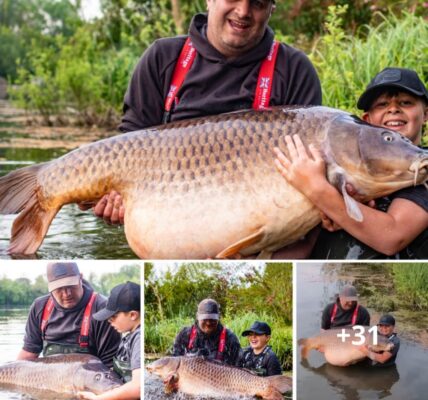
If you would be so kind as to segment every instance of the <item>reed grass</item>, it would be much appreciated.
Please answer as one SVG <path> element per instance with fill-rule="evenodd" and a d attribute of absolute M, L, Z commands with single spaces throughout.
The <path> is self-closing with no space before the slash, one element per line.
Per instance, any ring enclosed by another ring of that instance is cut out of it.
<path fill-rule="evenodd" d="M 399 67 L 415 69 L 426 86 L 428 82 L 428 23 L 421 17 L 405 12 L 399 18 L 390 12 L 387 17 L 379 13 L 382 22 L 375 27 L 369 26 L 362 26 L 357 36 L 346 35 L 343 25 L 343 16 L 346 11 L 346 6 L 329 6 L 329 13 L 325 26 L 326 34 L 321 36 L 314 44 L 309 56 L 316 68 L 321 81 L 323 92 L 323 104 L 333 107 L 347 110 L 359 116 L 362 112 L 356 108 L 357 101 L 367 85 L 376 74 L 386 67 Z M 423 141 L 427 143 L 426 134 Z"/>
<path fill-rule="evenodd" d="M 277 355 L 284 370 L 288 370 L 292 368 L 292 327 L 284 325 L 281 321 L 277 321 L 272 317 L 264 314 L 247 313 L 224 318 L 222 322 L 225 326 L 234 332 L 240 341 L 241 347 L 249 346 L 247 338 L 241 336 L 242 332 L 250 327 L 252 323 L 256 320 L 267 322 L 272 327 L 272 334 L 270 344 L 273 350 Z M 192 318 L 180 315 L 172 319 L 166 319 L 155 323 L 146 321 L 145 325 L 144 342 L 145 353 L 156 353 L 167 354 L 172 352 L 172 348 L 175 337 L 182 328 L 186 326 L 190 326 L 194 321 Z"/>
<path fill-rule="evenodd" d="M 395 287 L 401 301 L 407 306 L 415 310 L 428 310 L 428 263 L 401 263 L 399 264 L 393 264 L 393 276 Z"/>

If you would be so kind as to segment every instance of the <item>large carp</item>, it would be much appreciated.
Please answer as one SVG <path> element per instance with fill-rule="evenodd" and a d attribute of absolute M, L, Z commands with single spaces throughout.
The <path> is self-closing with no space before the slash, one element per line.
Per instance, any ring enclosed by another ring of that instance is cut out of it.
<path fill-rule="evenodd" d="M 363 343 L 369 347 L 372 351 L 389 351 L 393 348 L 393 343 L 388 343 L 387 339 L 379 333 L 375 342 L 373 332 L 369 332 L 370 327 L 364 327 L 362 334 L 359 329 L 355 330 L 351 328 L 338 328 L 322 331 L 319 335 L 312 337 L 299 339 L 298 343 L 301 348 L 301 355 L 302 359 L 307 359 L 310 350 L 314 349 L 324 353 L 325 358 L 328 363 L 337 366 L 346 366 L 354 364 L 367 357 L 363 352 L 360 345 L 351 343 Z"/>
<path fill-rule="evenodd" d="M 224 365 L 217 362 L 207 361 L 202 357 L 164 357 L 146 366 L 148 371 L 161 377 L 164 381 L 173 382 L 180 391 L 186 394 L 216 398 L 229 397 L 235 398 L 238 396 L 258 396 L 264 399 L 273 400 L 283 400 L 281 393 L 289 392 L 292 388 L 292 382 L 291 378 L 281 375 L 266 377 L 260 377 L 240 368 Z"/>
<path fill-rule="evenodd" d="M 349 214 L 356 219 L 361 219 L 361 212 L 344 188 L 346 182 L 352 183 L 364 200 L 376 198 L 405 187 L 426 182 L 428 174 L 428 151 L 424 151 L 396 132 L 369 125 L 343 111 L 324 107 L 294 108 L 275 107 L 264 111 L 245 111 L 176 122 L 145 130 L 128 133 L 86 145 L 56 160 L 20 169 L 0 178 L 0 214 L 21 213 L 14 221 L 9 253 L 34 254 L 41 244 L 52 220 L 64 204 L 93 201 L 114 189 L 122 194 L 125 207 L 125 232 L 129 245 L 139 257 L 153 259 L 186 259 L 225 258 L 241 255 L 246 256 L 261 252 L 263 256 L 297 240 L 320 222 L 319 213 L 314 205 L 282 178 L 274 164 L 273 148 L 278 147 L 287 154 L 285 135 L 299 134 L 305 144 L 313 143 L 322 153 L 327 163 L 328 180 L 344 194 Z"/>
<path fill-rule="evenodd" d="M 75 394 L 79 391 L 88 391 L 99 394 L 116 387 L 120 386 L 122 383 L 118 376 L 112 372 L 96 357 L 84 354 L 70 354 L 66 355 L 55 355 L 30 361 L 23 360 L 10 362 L 0 366 L 0 387 L 21 391 L 28 389 L 33 389 L 61 393 Z"/>

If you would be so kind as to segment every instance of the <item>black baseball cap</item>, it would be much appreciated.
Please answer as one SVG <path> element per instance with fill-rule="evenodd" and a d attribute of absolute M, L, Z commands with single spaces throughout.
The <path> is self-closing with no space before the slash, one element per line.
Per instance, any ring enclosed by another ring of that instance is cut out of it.
<path fill-rule="evenodd" d="M 378 325 L 384 325 L 395 326 L 395 319 L 392 315 L 388 314 L 384 314 L 386 315 L 381 316 L 380 321 L 379 319 Z"/>
<path fill-rule="evenodd" d="M 110 318 L 115 314 L 119 312 L 140 311 L 141 306 L 140 301 L 140 285 L 133 282 L 128 281 L 113 288 L 107 302 L 107 304 L 104 309 L 102 309 L 93 315 L 94 320 L 102 321 L 106 320 Z"/>
<path fill-rule="evenodd" d="M 357 108 L 368 112 L 373 102 L 385 88 L 394 88 L 401 89 L 424 99 L 428 105 L 428 91 L 416 72 L 414 70 L 402 68 L 386 68 L 375 76 L 366 88 L 365 92 L 360 97 L 357 103 Z"/>
<path fill-rule="evenodd" d="M 271 335 L 271 330 L 270 326 L 266 323 L 265 322 L 255 321 L 248 330 L 245 330 L 242 334 L 243 337 L 248 336 L 252 333 L 261 334 Z"/>

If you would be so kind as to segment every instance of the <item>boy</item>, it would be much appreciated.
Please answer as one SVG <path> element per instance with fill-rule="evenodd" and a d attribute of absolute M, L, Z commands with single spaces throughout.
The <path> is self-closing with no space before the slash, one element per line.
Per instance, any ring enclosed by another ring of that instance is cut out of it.
<path fill-rule="evenodd" d="M 122 399 L 140 399 L 140 371 L 141 367 L 140 362 L 140 285 L 129 281 L 113 288 L 105 308 L 93 315 L 93 318 L 100 321 L 108 320 L 112 327 L 120 333 L 125 333 L 120 344 L 116 355 L 113 359 L 113 368 L 122 378 L 125 384 L 119 387 L 98 395 L 88 392 L 78 392 L 81 399 L 119 400 Z"/>
<path fill-rule="evenodd" d="M 371 351 L 365 346 L 363 344 L 362 348 L 366 353 L 367 357 L 372 360 L 372 366 L 381 367 L 393 366 L 395 362 L 400 346 L 400 340 L 397 335 L 394 331 L 395 327 L 395 318 L 391 315 L 385 313 L 380 319 L 377 325 L 379 335 L 385 337 L 390 344 L 394 345 L 390 351 L 385 351 L 380 353 Z"/>
<path fill-rule="evenodd" d="M 336 232 L 329 234 L 324 231 L 318 239 L 317 244 L 310 258 L 386 258 L 401 251 L 418 237 L 417 244 L 403 256 L 409 258 L 426 258 L 427 246 L 422 243 L 427 240 L 428 216 L 428 197 L 426 188 L 421 185 L 404 189 L 382 199 L 381 211 L 359 203 L 364 219 L 361 223 L 351 219 L 346 213 L 342 195 L 326 180 L 324 160 L 316 149 L 310 149 L 313 157 L 310 157 L 302 146 L 300 138 L 294 137 L 294 142 L 288 138 L 288 147 L 298 155 L 289 161 L 278 149 L 276 164 L 283 176 L 314 203 L 326 217 L 323 217 L 323 226 L 332 232 L 340 227 L 348 233 Z M 358 107 L 365 110 L 361 118 L 372 124 L 397 131 L 408 138 L 416 145 L 420 145 L 423 125 L 428 119 L 428 92 L 415 71 L 401 68 L 385 68 L 372 80 L 358 101 Z"/>
<path fill-rule="evenodd" d="M 268 344 L 271 336 L 271 329 L 267 323 L 263 322 L 255 321 L 250 328 L 242 333 L 242 336 L 247 336 L 249 341 L 249 346 L 245 348 L 241 351 L 236 365 L 239 367 L 248 369 L 261 376 L 281 375 L 281 367 L 278 358 Z"/>

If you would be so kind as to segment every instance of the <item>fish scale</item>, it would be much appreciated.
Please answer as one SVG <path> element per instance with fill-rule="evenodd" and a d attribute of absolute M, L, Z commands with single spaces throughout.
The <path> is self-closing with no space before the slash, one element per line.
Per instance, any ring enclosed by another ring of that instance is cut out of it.
<path fill-rule="evenodd" d="M 97 358 L 91 355 L 75 354 L 62 355 L 60 354 L 34 360 L 20 360 L 7 363 L 0 366 L 0 386 L 6 386 L 10 389 L 14 387 L 31 389 L 44 390 L 62 393 L 74 393 L 80 390 L 88 390 L 98 394 L 121 385 L 122 383 L 117 375 L 113 373 Z"/>
<path fill-rule="evenodd" d="M 266 256 L 276 250 L 300 239 L 321 221 L 315 205 L 285 181 L 275 168 L 273 150 L 276 146 L 287 154 L 286 135 L 298 134 L 306 146 L 312 144 L 321 152 L 327 164 L 328 179 L 342 192 L 344 181 L 352 184 L 365 201 L 388 194 L 413 184 L 418 169 L 417 185 L 427 179 L 428 153 L 407 142 L 396 132 L 370 126 L 342 111 L 324 107 L 275 107 L 263 111 L 252 110 L 175 122 L 102 140 L 79 148 L 53 161 L 20 169 L 0 178 L 0 213 L 21 213 L 13 223 L 10 253 L 32 254 L 38 249 L 55 215 L 64 204 L 95 201 L 114 189 L 122 195 L 125 207 L 125 233 L 129 244 L 138 257 L 153 259 L 196 259 L 250 256 L 260 252 Z M 385 131 L 394 139 L 386 143 L 383 139 Z"/>
<path fill-rule="evenodd" d="M 259 396 L 264 399 L 273 400 L 282 400 L 283 398 L 281 394 L 291 390 L 292 386 L 292 382 L 291 378 L 285 376 L 279 375 L 268 377 L 260 377 L 240 368 L 229 366 L 218 362 L 208 361 L 201 357 L 164 357 L 148 365 L 147 369 L 151 372 L 159 376 L 165 381 L 172 379 L 178 386 L 178 390 L 184 393 L 196 396 L 208 396 L 216 398 L 235 398 L 238 396 Z"/>

